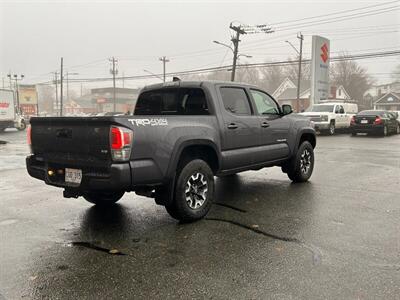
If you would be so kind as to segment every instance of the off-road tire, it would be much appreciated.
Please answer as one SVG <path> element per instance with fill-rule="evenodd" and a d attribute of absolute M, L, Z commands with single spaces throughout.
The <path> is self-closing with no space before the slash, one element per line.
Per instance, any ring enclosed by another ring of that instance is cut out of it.
<path fill-rule="evenodd" d="M 92 203 L 99 206 L 107 206 L 115 204 L 118 201 L 122 198 L 125 192 L 123 191 L 88 191 L 83 194 L 84 199 L 91 203 Z"/>
<path fill-rule="evenodd" d="M 184 223 L 196 221 L 204 217 L 210 209 L 212 205 L 214 194 L 214 176 L 213 172 L 209 166 L 204 160 L 198 159 L 190 160 L 180 166 L 178 172 L 174 190 L 174 198 L 171 204 L 166 205 L 166 209 L 170 216 Z M 207 192 L 205 194 L 205 199 L 202 205 L 197 208 L 191 208 L 189 203 L 186 198 L 188 195 L 187 191 L 188 181 L 198 174 L 201 174 L 203 179 L 206 183 Z"/>
<path fill-rule="evenodd" d="M 306 182 L 311 176 L 313 171 L 314 165 L 314 150 L 312 146 L 308 141 L 304 141 L 299 147 L 296 154 L 286 166 L 281 169 L 285 170 L 290 180 L 296 183 L 299 182 Z M 306 173 L 301 167 L 302 159 L 302 155 L 305 155 L 306 151 L 310 154 L 310 165 Z"/>

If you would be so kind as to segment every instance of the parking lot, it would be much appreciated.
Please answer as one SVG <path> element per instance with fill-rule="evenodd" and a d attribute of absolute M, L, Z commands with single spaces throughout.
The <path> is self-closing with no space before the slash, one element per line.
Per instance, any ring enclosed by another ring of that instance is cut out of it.
<path fill-rule="evenodd" d="M 0 135 L 0 140 L 9 142 L 0 146 L 0 299 L 32 298 L 37 299 L 186 299 L 190 298 L 241 299 L 399 299 L 400 288 L 400 134 L 387 137 L 352 136 L 345 134 L 330 136 L 318 136 L 315 171 L 309 183 L 293 185 L 278 167 L 217 179 L 216 202 L 206 219 L 192 224 L 179 224 L 151 199 L 128 193 L 113 209 L 101 210 L 81 199 L 63 199 L 61 189 L 46 185 L 28 176 L 24 166 L 24 159 L 28 152 L 24 132 L 8 130 Z M 110 254 L 109 250 L 118 250 L 117 254 Z"/>

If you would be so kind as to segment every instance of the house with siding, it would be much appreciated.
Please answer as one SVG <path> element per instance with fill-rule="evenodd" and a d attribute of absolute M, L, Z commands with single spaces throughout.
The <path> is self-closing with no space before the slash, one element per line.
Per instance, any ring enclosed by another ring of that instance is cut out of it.
<path fill-rule="evenodd" d="M 279 103 L 280 105 L 287 104 L 291 105 L 294 111 L 304 111 L 309 107 L 311 94 L 310 81 L 308 80 L 301 81 L 300 86 L 299 105 L 299 109 L 297 109 L 297 80 L 295 84 L 290 78 L 286 78 L 275 91 L 272 95 Z M 354 102 L 349 95 L 342 85 L 337 86 L 330 86 L 330 90 L 329 101 L 336 102 Z"/>

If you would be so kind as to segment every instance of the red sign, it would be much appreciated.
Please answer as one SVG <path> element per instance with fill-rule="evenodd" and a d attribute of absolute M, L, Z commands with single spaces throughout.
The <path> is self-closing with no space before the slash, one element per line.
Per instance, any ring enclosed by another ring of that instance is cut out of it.
<path fill-rule="evenodd" d="M 328 47 L 325 42 L 321 48 L 321 52 L 322 51 L 321 55 L 320 55 L 324 63 L 326 63 L 329 57 L 329 51 Z"/>
<path fill-rule="evenodd" d="M 8 108 L 9 107 L 9 103 L 0 103 L 0 108 Z"/>

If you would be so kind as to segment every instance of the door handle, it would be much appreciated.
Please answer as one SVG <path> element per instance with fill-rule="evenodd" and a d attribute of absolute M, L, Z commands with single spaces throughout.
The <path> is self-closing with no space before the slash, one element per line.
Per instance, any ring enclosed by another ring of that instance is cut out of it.
<path fill-rule="evenodd" d="M 227 129 L 237 129 L 238 127 L 239 126 L 234 123 L 230 123 L 227 127 L 229 128 Z"/>
<path fill-rule="evenodd" d="M 262 122 L 261 127 L 266 128 L 270 126 L 271 125 L 267 122 Z"/>

